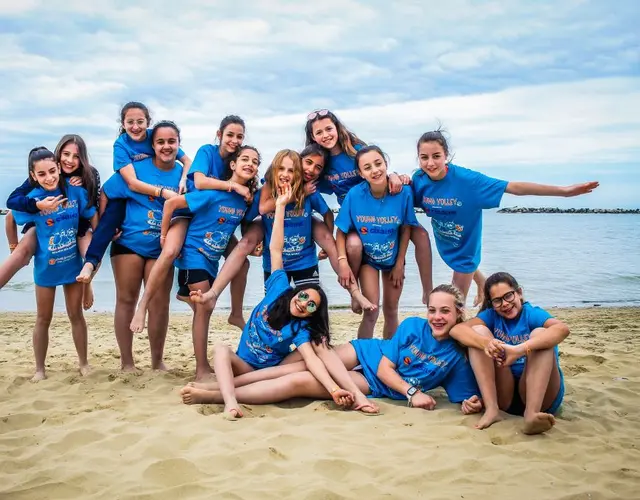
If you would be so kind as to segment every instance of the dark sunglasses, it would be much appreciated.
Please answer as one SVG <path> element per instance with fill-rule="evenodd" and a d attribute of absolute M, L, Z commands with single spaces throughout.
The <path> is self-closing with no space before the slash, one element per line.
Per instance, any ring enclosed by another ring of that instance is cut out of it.
<path fill-rule="evenodd" d="M 498 308 L 502 305 L 503 301 L 510 303 L 514 301 L 516 292 L 514 291 L 510 291 L 500 297 L 496 297 L 492 299 L 491 300 L 492 305 L 494 308 Z"/>
<path fill-rule="evenodd" d="M 322 117 L 326 116 L 331 112 L 327 109 L 320 109 L 322 110 L 314 111 L 307 115 L 307 121 L 313 120 L 317 117 Z"/>
<path fill-rule="evenodd" d="M 308 293 L 303 291 L 300 291 L 297 295 L 298 300 L 299 300 L 306 303 L 305 307 L 308 313 L 312 314 L 316 311 L 318 307 L 316 303 L 312 300 L 310 300 L 310 297 Z"/>

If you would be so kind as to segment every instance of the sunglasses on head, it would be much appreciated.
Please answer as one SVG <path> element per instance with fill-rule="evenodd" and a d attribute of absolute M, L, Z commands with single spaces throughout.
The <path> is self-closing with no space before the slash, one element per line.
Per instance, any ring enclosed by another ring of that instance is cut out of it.
<path fill-rule="evenodd" d="M 320 109 L 322 110 L 314 111 L 307 115 L 307 121 L 312 120 L 316 118 L 317 117 L 322 117 L 326 116 L 331 112 L 327 109 Z"/>
<path fill-rule="evenodd" d="M 500 297 L 496 297 L 491 299 L 492 307 L 496 308 L 500 307 L 502 305 L 503 301 L 506 302 L 510 303 L 514 301 L 516 292 L 514 291 L 510 291 Z"/>
<path fill-rule="evenodd" d="M 317 305 L 313 300 L 310 300 L 310 297 L 308 293 L 303 291 L 300 291 L 297 295 L 298 300 L 299 300 L 306 303 L 305 307 L 308 313 L 312 314 L 316 311 L 318 306 Z"/>

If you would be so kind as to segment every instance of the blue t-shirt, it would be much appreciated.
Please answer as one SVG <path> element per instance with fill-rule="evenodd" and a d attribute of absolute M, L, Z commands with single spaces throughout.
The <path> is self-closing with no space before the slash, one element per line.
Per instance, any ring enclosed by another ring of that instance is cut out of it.
<path fill-rule="evenodd" d="M 133 162 L 143 160 L 154 156 L 154 152 L 151 139 L 152 129 L 148 128 L 145 138 L 141 141 L 135 141 L 125 132 L 118 137 L 114 143 L 113 148 L 113 167 L 115 172 L 118 172 L 120 169 Z M 179 148 L 177 158 L 179 161 L 185 154 L 183 150 Z"/>
<path fill-rule="evenodd" d="M 219 259 L 223 254 L 231 237 L 244 218 L 257 214 L 259 201 L 255 197 L 252 206 L 248 207 L 243 197 L 234 192 L 228 192 L 213 190 L 196 191 L 186 193 L 185 198 L 193 217 L 190 222 L 180 256 L 175 260 L 175 266 L 180 269 L 204 269 L 213 277 L 217 277 Z"/>
<path fill-rule="evenodd" d="M 31 222 L 35 223 L 37 242 L 34 264 L 34 281 L 37 286 L 47 287 L 75 283 L 83 264 L 83 260 L 79 253 L 76 240 L 79 218 L 91 219 L 96 211 L 95 207 L 89 206 L 88 193 L 83 187 L 71 186 L 67 181 L 66 188 L 66 194 L 67 202 L 58 206 L 54 211 L 39 211 L 36 215 L 23 212 L 12 212 L 17 224 L 21 225 Z M 26 195 L 32 199 L 41 200 L 49 196 L 57 196 L 62 194 L 60 190 L 48 191 L 39 186 Z"/>
<path fill-rule="evenodd" d="M 292 271 L 310 268 L 318 263 L 312 232 L 312 210 L 324 215 L 330 210 L 322 196 L 317 192 L 305 197 L 303 208 L 298 210 L 293 202 L 286 205 L 284 224 L 283 266 L 286 271 Z M 275 211 L 262 216 L 265 239 L 263 258 L 263 269 L 268 273 L 271 269 L 271 261 L 269 248 L 273 227 Z"/>
<path fill-rule="evenodd" d="M 284 269 L 279 269 L 274 272 L 265 283 L 266 294 L 263 300 L 254 308 L 241 336 L 237 352 L 239 357 L 256 369 L 269 367 L 279 364 L 291 351 L 290 347 L 292 343 L 297 347 L 310 341 L 310 334 L 305 325 L 306 321 L 294 319 L 281 330 L 272 329 L 267 320 L 268 312 L 273 303 L 285 292 L 290 290 L 289 280 Z"/>
<path fill-rule="evenodd" d="M 223 159 L 220 154 L 218 145 L 207 144 L 200 147 L 197 152 L 194 159 L 187 176 L 187 185 L 189 192 L 195 189 L 194 179 L 195 173 L 199 172 L 208 177 L 213 177 L 219 179 L 223 179 L 226 169 Z"/>
<path fill-rule="evenodd" d="M 344 151 L 337 155 L 330 156 L 327 164 L 324 169 L 318 185 L 318 190 L 322 193 L 336 195 L 338 203 L 342 205 L 345 197 L 352 187 L 353 187 L 365 181 L 360 175 L 357 167 L 355 164 L 355 157 L 348 156 Z M 357 152 L 364 146 L 355 144 L 354 148 Z"/>
<path fill-rule="evenodd" d="M 379 364 L 383 356 L 396 365 L 396 371 L 404 381 L 419 388 L 424 392 L 440 386 L 444 388 L 451 402 L 458 403 L 480 393 L 470 364 L 453 340 L 449 338 L 439 341 L 434 338 L 427 320 L 417 317 L 404 319 L 391 340 L 374 339 L 360 339 L 351 341 L 363 370 L 364 375 L 371 390 L 370 397 L 385 397 L 393 399 L 405 399 L 406 395 L 399 393 L 385 385 L 377 376 Z"/>
<path fill-rule="evenodd" d="M 420 170 L 413 175 L 412 184 L 416 206 L 424 209 L 426 215 L 431 218 L 434 235 L 439 254 L 448 266 L 455 271 L 463 273 L 472 273 L 478 268 L 481 258 L 482 210 L 498 207 L 508 183 L 456 165 L 449 164 L 447 173 L 443 179 L 436 181 L 431 180 L 426 173 Z"/>
<path fill-rule="evenodd" d="M 126 216 L 121 227 L 122 233 L 117 242 L 144 257 L 155 259 L 160 255 L 161 249 L 159 238 L 161 227 L 164 198 L 144 195 L 131 191 L 121 175 L 113 175 L 103 186 L 104 193 L 109 199 L 122 198 L 127 198 Z M 165 171 L 160 169 L 155 166 L 151 157 L 133 163 L 133 165 L 138 179 L 154 186 L 177 191 L 182 173 L 181 167 L 175 163 L 173 170 Z"/>
<path fill-rule="evenodd" d="M 531 331 L 537 328 L 544 327 L 545 322 L 554 317 L 543 309 L 536 306 L 532 306 L 529 302 L 524 302 L 519 316 L 513 319 L 507 319 L 500 315 L 492 308 L 484 310 L 477 314 L 477 318 L 481 319 L 492 333 L 495 338 L 509 345 L 516 345 L 524 343 L 529 339 Z M 523 356 L 510 366 L 515 377 L 521 377 L 523 371 L 526 363 L 526 356 Z M 554 351 L 558 356 L 558 346 L 555 346 Z"/>
<path fill-rule="evenodd" d="M 355 229 L 363 243 L 364 257 L 364 262 L 378 270 L 390 270 L 397 260 L 401 225 L 417 226 L 418 222 L 415 216 L 412 192 L 410 186 L 404 186 L 401 192 L 396 195 L 386 194 L 383 198 L 377 199 L 371 193 L 368 182 L 364 182 L 349 191 L 341 207 L 335 224 L 345 235 L 351 230 Z"/>

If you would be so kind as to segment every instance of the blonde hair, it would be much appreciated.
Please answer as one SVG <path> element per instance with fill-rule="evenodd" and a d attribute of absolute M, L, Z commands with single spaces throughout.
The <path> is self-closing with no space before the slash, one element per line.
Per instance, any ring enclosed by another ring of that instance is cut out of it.
<path fill-rule="evenodd" d="M 265 182 L 275 201 L 278 196 L 276 181 L 277 170 L 282 164 L 284 158 L 290 158 L 293 163 L 293 179 L 291 183 L 292 193 L 292 198 L 295 203 L 296 209 L 301 209 L 304 203 L 305 197 L 302 169 L 301 157 L 296 151 L 288 149 L 283 149 L 276 154 L 273 160 L 265 173 Z"/>
<path fill-rule="evenodd" d="M 455 286 L 451 284 L 441 284 L 436 287 L 430 292 L 429 297 L 433 294 L 438 292 L 445 293 L 451 295 L 454 299 L 454 306 L 455 306 L 457 315 L 456 320 L 456 324 L 460 323 L 465 321 L 466 314 L 465 307 L 465 302 L 464 297 L 461 291 Z"/>

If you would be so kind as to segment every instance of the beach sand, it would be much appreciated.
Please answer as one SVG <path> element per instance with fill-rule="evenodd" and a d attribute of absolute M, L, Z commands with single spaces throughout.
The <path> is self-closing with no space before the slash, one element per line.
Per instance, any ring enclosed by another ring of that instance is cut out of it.
<path fill-rule="evenodd" d="M 304 499 L 358 498 L 467 498 L 567 499 L 640 498 L 640 308 L 553 310 L 570 325 L 573 334 L 561 345 L 561 362 L 566 376 L 567 394 L 556 427 L 546 435 L 530 437 L 521 433 L 522 419 L 511 417 L 483 432 L 472 428 L 478 416 L 466 417 L 438 391 L 435 412 L 407 408 L 402 402 L 379 401 L 384 415 L 373 417 L 340 411 L 327 402 L 300 400 L 278 405 L 245 407 L 245 418 L 233 423 L 222 418 L 220 405 L 183 406 L 178 391 L 191 378 L 194 370 L 189 315 L 172 314 L 166 352 L 169 373 L 150 372 L 146 335 L 135 336 L 135 353 L 142 375 L 121 374 L 110 314 L 88 314 L 92 374 L 84 380 L 76 371 L 76 357 L 66 316 L 55 315 L 47 361 L 49 379 L 36 384 L 28 382 L 34 370 L 31 340 L 34 314 L 0 313 L 0 499 L 88 498 L 93 499 L 289 498 Z M 354 337 L 359 318 L 345 312 L 331 312 L 335 344 Z M 240 331 L 227 325 L 223 313 L 213 317 L 210 342 L 224 341 L 236 346 Z"/>

